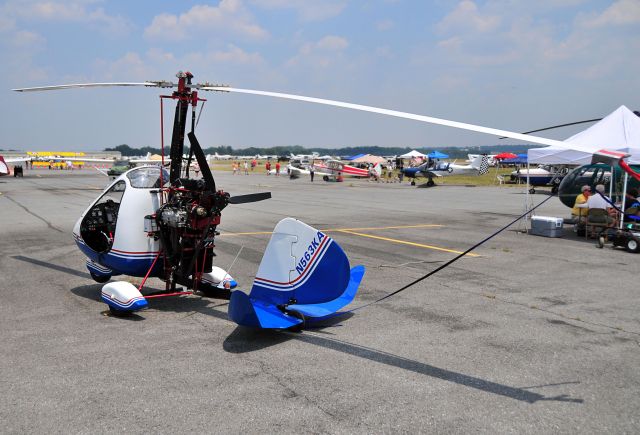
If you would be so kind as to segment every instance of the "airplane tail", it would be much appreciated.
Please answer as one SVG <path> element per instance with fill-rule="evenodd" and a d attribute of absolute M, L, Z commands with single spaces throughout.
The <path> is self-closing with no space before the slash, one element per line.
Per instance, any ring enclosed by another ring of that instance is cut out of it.
<path fill-rule="evenodd" d="M 0 175 L 9 175 L 10 173 L 9 168 L 4 159 L 3 156 L 0 155 Z"/>
<path fill-rule="evenodd" d="M 483 175 L 487 173 L 489 169 L 489 165 L 488 161 L 489 159 L 487 154 L 483 154 L 475 157 L 471 163 L 471 166 L 478 171 L 478 175 Z"/>
<path fill-rule="evenodd" d="M 346 255 L 339 245 L 328 236 L 320 231 L 292 218 L 285 218 L 277 224 L 264 254 L 249 295 L 241 291 L 234 291 L 231 296 L 228 312 L 230 319 L 243 326 L 271 329 L 286 329 L 310 322 L 326 319 L 351 302 L 354 298 L 364 273 L 364 266 L 357 266 L 351 269 Z"/>
<path fill-rule="evenodd" d="M 376 163 L 374 167 L 373 166 L 373 171 L 375 172 L 377 177 L 380 178 L 382 174 L 382 168 L 380 164 L 381 163 Z"/>

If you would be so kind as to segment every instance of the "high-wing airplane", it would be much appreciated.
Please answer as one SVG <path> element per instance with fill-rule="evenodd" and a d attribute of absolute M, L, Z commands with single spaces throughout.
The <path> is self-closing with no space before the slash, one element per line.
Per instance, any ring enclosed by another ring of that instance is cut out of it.
<path fill-rule="evenodd" d="M 27 162 L 32 160 L 31 157 L 25 157 L 9 158 L 5 159 L 4 157 L 0 155 L 0 176 L 10 175 L 11 172 L 8 164 L 13 164 Z"/>
<path fill-rule="evenodd" d="M 436 185 L 432 178 L 454 175 L 482 175 L 488 172 L 488 157 L 485 155 L 479 155 L 468 165 L 459 165 L 454 163 L 442 162 L 430 167 L 428 162 L 416 167 L 403 168 L 403 175 L 412 179 L 411 185 L 416 185 L 415 178 L 424 177 L 428 178 L 426 185 L 429 187 Z"/>
<path fill-rule="evenodd" d="M 371 176 L 370 170 L 355 167 L 344 163 L 338 160 L 331 159 L 324 161 L 318 161 L 313 163 L 313 167 L 317 174 L 322 176 L 325 181 L 333 180 L 336 181 L 340 181 L 342 177 L 346 176 L 357 177 L 367 177 Z"/>

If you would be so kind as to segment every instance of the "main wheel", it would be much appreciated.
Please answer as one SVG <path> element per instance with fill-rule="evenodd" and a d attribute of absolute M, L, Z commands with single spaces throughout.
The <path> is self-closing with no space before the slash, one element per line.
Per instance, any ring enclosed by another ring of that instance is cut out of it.
<path fill-rule="evenodd" d="M 427 181 L 426 185 L 429 187 L 431 187 L 435 185 L 435 182 L 431 179 Z"/>
<path fill-rule="evenodd" d="M 626 247 L 627 251 L 634 253 L 636 253 L 640 252 L 640 244 L 639 244 L 637 239 L 633 238 L 629 238 L 626 243 Z"/>
<path fill-rule="evenodd" d="M 415 179 L 411 181 L 411 186 L 415 186 L 416 184 Z"/>
<path fill-rule="evenodd" d="M 99 283 L 104 283 L 108 282 L 111 278 L 111 276 L 109 275 L 99 275 L 95 274 L 92 272 L 90 272 L 90 274 L 93 280 Z"/>
<path fill-rule="evenodd" d="M 603 248 L 605 243 L 605 239 L 603 235 L 599 236 L 597 242 L 596 246 L 599 248 Z"/>
<path fill-rule="evenodd" d="M 533 187 L 529 189 L 529 193 L 531 194 L 535 194 L 535 187 L 534 189 Z"/>
<path fill-rule="evenodd" d="M 552 194 L 554 194 L 558 193 L 558 185 L 554 185 L 551 190 Z"/>

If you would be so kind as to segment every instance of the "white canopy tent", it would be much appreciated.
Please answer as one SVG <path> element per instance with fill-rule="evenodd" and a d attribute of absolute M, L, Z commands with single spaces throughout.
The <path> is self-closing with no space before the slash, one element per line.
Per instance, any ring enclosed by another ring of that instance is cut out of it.
<path fill-rule="evenodd" d="M 418 157 L 425 158 L 427 157 L 427 155 L 419 152 L 417 150 L 413 150 L 409 152 L 398 157 L 406 159 L 414 158 Z"/>
<path fill-rule="evenodd" d="M 565 140 L 563 145 L 553 145 L 543 148 L 528 149 L 528 163 L 582 165 L 591 163 L 593 153 L 602 149 L 609 149 L 628 153 L 632 155 L 627 159 L 628 163 L 636 164 L 640 163 L 640 118 L 623 105 L 609 115 L 587 129 Z"/>

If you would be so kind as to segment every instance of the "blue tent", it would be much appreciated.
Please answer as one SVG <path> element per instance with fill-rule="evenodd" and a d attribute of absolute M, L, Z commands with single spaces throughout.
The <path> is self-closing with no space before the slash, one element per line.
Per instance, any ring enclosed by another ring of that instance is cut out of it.
<path fill-rule="evenodd" d="M 501 163 L 506 164 L 526 164 L 527 162 L 527 155 L 528 154 L 524 153 L 522 154 L 518 154 L 516 158 L 508 159 L 503 160 Z"/>
<path fill-rule="evenodd" d="M 442 153 L 438 151 L 434 151 L 428 154 L 428 156 L 429 158 L 434 159 L 445 159 L 450 157 L 446 154 Z"/>

